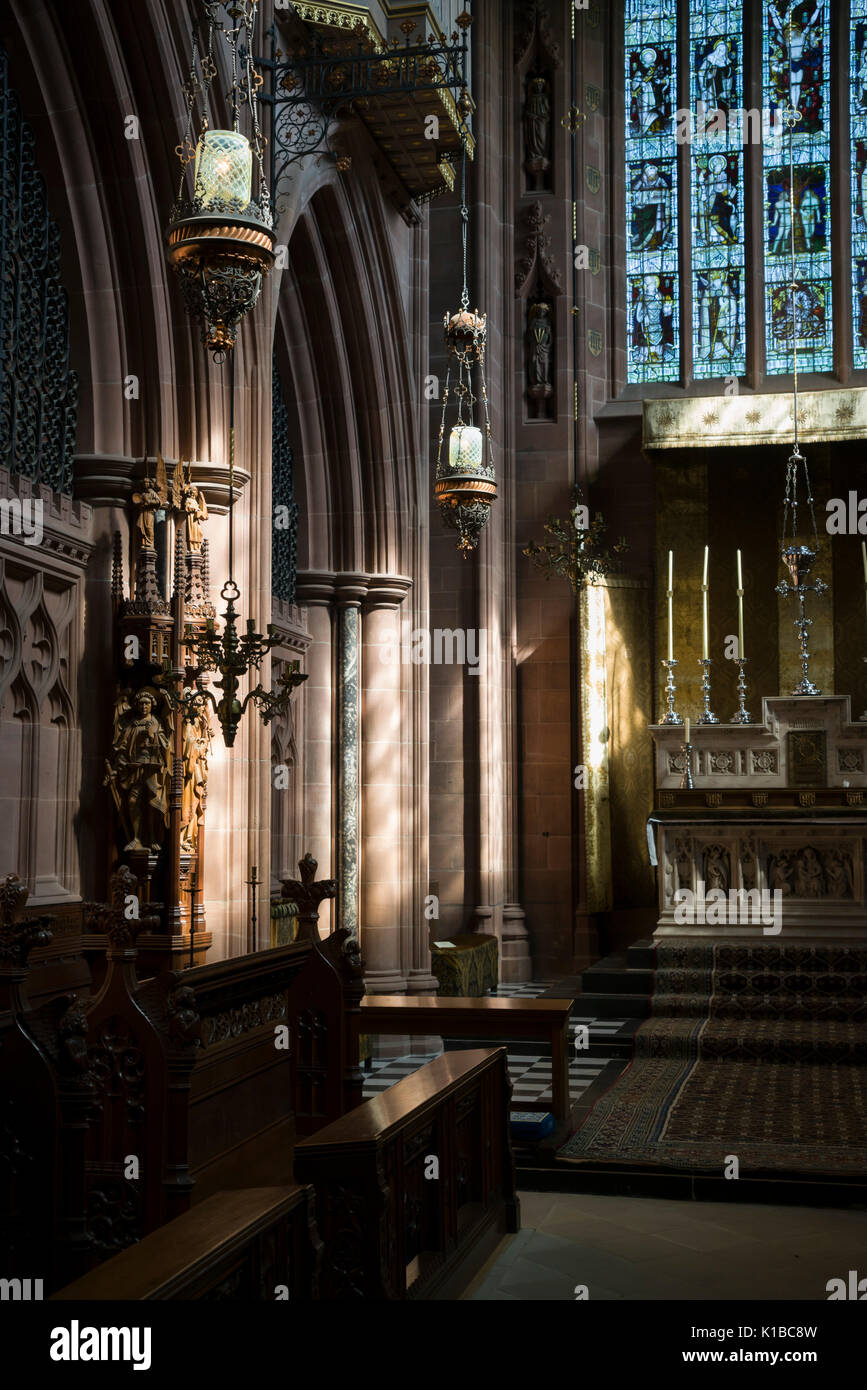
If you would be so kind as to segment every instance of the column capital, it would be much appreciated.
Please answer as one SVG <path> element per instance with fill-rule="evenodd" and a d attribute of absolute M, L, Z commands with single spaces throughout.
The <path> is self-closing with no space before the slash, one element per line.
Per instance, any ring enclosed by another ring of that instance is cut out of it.
<path fill-rule="evenodd" d="M 153 478 L 157 468 L 157 457 L 135 458 L 118 455 L 78 454 L 74 463 L 76 496 L 95 507 L 124 507 L 128 505 L 141 477 L 148 475 Z M 211 515 L 225 515 L 229 508 L 229 463 L 207 460 L 194 460 L 190 466 L 192 481 L 202 490 Z M 236 463 L 233 472 L 233 492 L 236 501 L 250 481 L 251 473 Z M 164 456 L 167 475 L 171 477 L 177 460 Z"/>
<path fill-rule="evenodd" d="M 335 575 L 335 597 L 339 608 L 353 607 L 360 608 L 367 594 L 370 576 L 364 572 L 346 572 Z"/>
<path fill-rule="evenodd" d="M 336 576 L 334 572 L 322 570 L 299 570 L 296 579 L 296 599 L 299 604 L 310 605 L 329 605 L 334 597 Z"/>
<path fill-rule="evenodd" d="M 385 608 L 398 609 L 413 586 L 412 578 L 401 575 L 375 575 L 369 577 L 366 596 L 364 604 L 366 610 L 374 608 Z"/>

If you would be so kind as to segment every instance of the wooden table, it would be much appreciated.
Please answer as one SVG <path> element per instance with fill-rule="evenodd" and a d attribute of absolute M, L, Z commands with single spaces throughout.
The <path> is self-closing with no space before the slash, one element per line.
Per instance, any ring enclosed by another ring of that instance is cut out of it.
<path fill-rule="evenodd" d="M 432 1035 L 444 1037 L 495 1040 L 544 1040 L 550 1044 L 552 1057 L 552 1110 L 558 1123 L 568 1121 L 570 1113 L 568 1074 L 568 1019 L 574 1001 L 569 999 L 468 998 L 413 995 L 367 995 L 362 998 L 357 1028 L 365 1034 Z"/>

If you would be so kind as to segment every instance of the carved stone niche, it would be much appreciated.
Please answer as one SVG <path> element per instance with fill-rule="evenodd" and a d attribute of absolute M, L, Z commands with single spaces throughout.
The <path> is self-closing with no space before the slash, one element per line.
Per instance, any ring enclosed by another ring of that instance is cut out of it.
<path fill-rule="evenodd" d="M 522 114 L 523 166 L 526 178 L 525 191 L 529 193 L 540 191 L 550 191 L 552 186 L 551 172 L 552 136 L 552 83 L 550 73 L 534 70 L 525 77 L 524 100 Z"/>
<path fill-rule="evenodd" d="M 556 341 L 554 302 L 548 298 L 535 298 L 527 304 L 526 351 L 526 385 L 530 418 L 554 418 L 555 351 Z"/>
<path fill-rule="evenodd" d="M 5 519 L 0 531 L 0 818 L 4 827 L 0 853 L 0 874 L 15 870 L 30 887 L 30 906 L 79 901 L 80 877 L 75 825 L 82 771 L 78 676 L 83 652 L 85 572 L 93 546 L 92 508 L 0 468 L 0 493 Z"/>

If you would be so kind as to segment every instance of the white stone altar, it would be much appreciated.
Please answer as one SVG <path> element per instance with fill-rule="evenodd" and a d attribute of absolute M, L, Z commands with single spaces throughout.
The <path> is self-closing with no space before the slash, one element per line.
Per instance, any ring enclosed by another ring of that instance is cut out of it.
<path fill-rule="evenodd" d="M 660 913 L 655 936 L 763 937 L 763 926 L 745 911 L 747 900 L 738 893 L 779 894 L 777 937 L 867 937 L 867 722 L 852 721 L 849 696 L 801 697 L 765 697 L 761 722 L 749 725 L 691 725 L 693 789 L 680 787 L 685 769 L 682 726 L 651 725 L 655 746 L 656 811 L 650 819 L 658 871 Z M 688 890 L 698 905 L 714 887 L 723 891 L 730 910 L 721 922 L 718 911 L 687 925 L 676 918 L 678 890 Z"/>

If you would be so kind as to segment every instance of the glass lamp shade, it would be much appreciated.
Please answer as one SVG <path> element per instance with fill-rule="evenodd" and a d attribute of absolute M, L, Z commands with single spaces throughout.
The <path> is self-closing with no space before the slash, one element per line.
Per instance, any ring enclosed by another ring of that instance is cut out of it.
<path fill-rule="evenodd" d="M 477 427 L 459 424 L 452 428 L 449 439 L 449 466 L 452 471 L 459 472 L 476 470 L 482 466 L 483 458 L 483 432 Z"/>
<path fill-rule="evenodd" d="M 246 137 L 237 132 L 221 130 L 206 130 L 197 144 L 195 171 L 195 193 L 204 208 L 218 206 L 220 210 L 241 212 L 249 205 L 252 194 L 252 150 Z"/>

